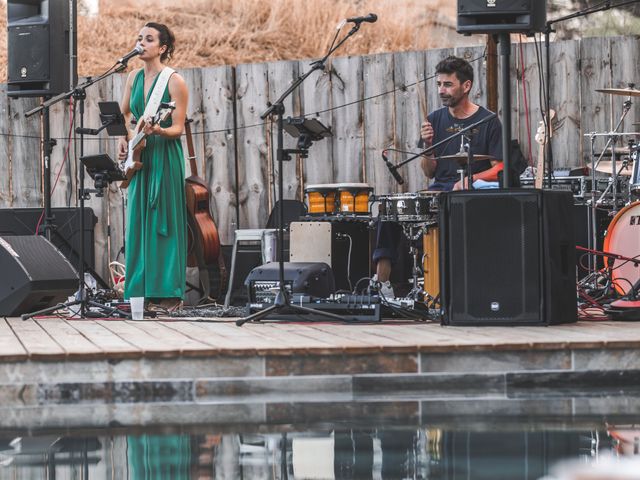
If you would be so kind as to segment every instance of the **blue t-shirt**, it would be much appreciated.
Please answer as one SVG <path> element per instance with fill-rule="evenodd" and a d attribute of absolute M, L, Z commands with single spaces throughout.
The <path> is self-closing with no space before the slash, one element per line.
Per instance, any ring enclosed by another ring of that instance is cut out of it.
<path fill-rule="evenodd" d="M 502 127 L 499 119 L 495 116 L 472 131 L 471 143 L 472 153 L 476 155 L 488 155 L 496 159 L 502 159 Z M 432 124 L 434 131 L 433 144 L 437 143 L 460 130 L 481 120 L 492 113 L 480 106 L 477 112 L 465 119 L 454 118 L 450 113 L 448 107 L 443 107 L 431 113 L 428 117 L 428 121 Z M 441 185 L 450 190 L 459 179 L 458 169 L 467 169 L 455 160 L 437 160 L 434 176 L 435 184 Z M 461 149 L 461 135 L 437 148 L 433 155 L 437 157 L 457 154 Z M 491 168 L 491 162 L 488 160 L 474 161 L 471 169 L 473 174 L 481 172 Z M 422 138 L 419 143 L 419 148 L 424 148 Z"/>

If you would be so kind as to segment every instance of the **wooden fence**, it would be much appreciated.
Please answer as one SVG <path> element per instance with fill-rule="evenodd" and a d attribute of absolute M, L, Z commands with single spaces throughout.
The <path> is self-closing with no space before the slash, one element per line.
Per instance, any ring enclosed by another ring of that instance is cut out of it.
<path fill-rule="evenodd" d="M 486 63 L 482 46 L 340 58 L 333 59 L 324 72 L 316 72 L 286 101 L 286 115 L 316 117 L 333 129 L 333 137 L 314 143 L 306 159 L 296 158 L 284 165 L 285 198 L 302 199 L 305 184 L 344 182 L 367 182 L 379 193 L 422 190 L 427 185 L 417 161 L 400 170 L 407 181 L 400 189 L 382 163 L 381 150 L 388 147 L 415 152 L 422 118 L 421 96 L 430 111 L 440 107 L 433 71 L 437 61 L 453 53 L 471 60 L 477 76 L 471 97 L 479 104 L 486 104 Z M 276 99 L 297 76 L 310 69 L 308 60 L 182 70 L 190 91 L 188 114 L 192 119 L 199 171 L 209 184 L 213 195 L 212 210 L 224 244 L 231 244 L 234 229 L 263 227 L 274 202 L 278 163 L 274 162 L 275 125 L 259 119 L 268 102 Z M 621 112 L 624 98 L 595 92 L 596 87 L 624 87 L 640 78 L 640 45 L 637 37 L 610 37 L 553 43 L 551 50 L 551 105 L 557 112 L 560 126 L 552 140 L 556 168 L 583 166 L 588 160 L 589 145 L 583 133 L 609 131 Z M 24 113 L 38 104 L 37 99 L 7 99 L 4 84 L 0 88 L 0 150 L 4 159 L 0 181 L 0 208 L 43 206 L 42 182 L 41 119 L 36 116 L 25 118 Z M 512 46 L 512 134 L 520 140 L 525 157 L 538 156 L 534 137 L 541 115 L 541 91 L 539 70 L 535 43 L 525 43 Z M 53 207 L 77 206 L 77 184 L 80 144 L 68 141 L 71 117 L 69 103 L 59 103 L 51 109 L 51 135 L 58 141 L 51 159 Z M 94 195 L 87 203 L 99 218 L 95 231 L 97 271 L 103 275 L 122 247 L 124 196 L 113 184 L 102 198 Z M 85 127 L 99 126 L 98 102 L 121 98 L 125 76 L 120 74 L 88 89 L 84 120 Z M 84 139 L 84 154 L 104 152 L 115 158 L 116 141 L 103 135 Z M 639 104 L 635 102 L 624 125 L 627 131 L 640 117 Z M 407 157 L 396 153 L 393 162 Z M 287 147 L 296 143 L 287 137 Z M 85 186 L 92 187 L 89 177 Z"/>

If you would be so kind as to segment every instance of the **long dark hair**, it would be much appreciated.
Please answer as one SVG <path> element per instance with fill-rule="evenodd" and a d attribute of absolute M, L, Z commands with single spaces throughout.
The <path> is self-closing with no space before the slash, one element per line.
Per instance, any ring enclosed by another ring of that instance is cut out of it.
<path fill-rule="evenodd" d="M 164 62 L 171 59 L 175 48 L 175 37 L 171 30 L 167 26 L 163 24 L 152 22 L 145 23 L 145 27 L 153 28 L 159 32 L 159 40 L 161 46 L 165 45 L 168 48 L 161 54 L 161 61 Z"/>

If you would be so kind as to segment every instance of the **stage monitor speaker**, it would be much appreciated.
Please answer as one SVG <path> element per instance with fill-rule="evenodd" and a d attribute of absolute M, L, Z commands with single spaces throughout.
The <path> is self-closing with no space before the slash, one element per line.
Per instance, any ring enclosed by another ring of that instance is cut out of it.
<path fill-rule="evenodd" d="M 8 96 L 14 97 L 52 96 L 69 90 L 71 86 L 77 84 L 76 11 L 76 3 L 68 0 L 7 0 L 8 53 Z"/>
<path fill-rule="evenodd" d="M 291 294 L 303 294 L 315 298 L 327 298 L 335 292 L 335 282 L 333 272 L 330 266 L 325 263 L 317 262 L 284 262 L 284 281 Z M 279 286 L 279 262 L 271 262 L 255 268 L 250 272 L 244 283 L 247 287 L 249 303 L 275 303 L 276 293 L 275 289 Z"/>
<path fill-rule="evenodd" d="M 490 34 L 504 32 L 522 33 L 531 34 L 544 31 L 546 24 L 546 0 L 458 0 L 457 32 L 469 35 L 483 33 Z"/>
<path fill-rule="evenodd" d="M 523 190 L 483 190 L 452 192 L 443 195 L 440 210 L 440 242 L 441 300 L 444 325 L 544 325 L 575 322 L 577 318 L 577 308 L 575 270 L 575 244 L 573 224 L 573 197 L 571 192 L 527 189 Z"/>
<path fill-rule="evenodd" d="M 51 243 L 70 261 L 74 268 L 78 268 L 79 262 L 80 232 L 80 222 L 79 209 L 72 207 L 57 207 L 51 209 L 55 229 L 52 230 Z M 0 236 L 11 235 L 34 235 L 39 224 L 42 225 L 43 208 L 12 208 L 10 209 L 0 209 Z M 94 245 L 94 228 L 97 222 L 97 218 L 91 208 L 85 207 L 84 212 L 84 248 L 85 268 L 95 270 Z"/>
<path fill-rule="evenodd" d="M 64 301 L 78 289 L 78 277 L 77 273 L 68 260 L 44 237 L 35 235 L 28 236 L 6 236 L 0 237 L 0 269 L 2 276 L 0 283 L 0 316 L 15 316 L 40 310 Z"/>

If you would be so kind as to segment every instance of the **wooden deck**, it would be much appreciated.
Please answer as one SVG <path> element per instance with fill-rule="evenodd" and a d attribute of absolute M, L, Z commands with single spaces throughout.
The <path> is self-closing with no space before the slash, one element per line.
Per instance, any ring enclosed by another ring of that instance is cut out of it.
<path fill-rule="evenodd" d="M 640 323 L 626 322 L 581 322 L 574 324 L 544 327 L 443 327 L 435 323 L 390 321 L 377 324 L 347 324 L 316 322 L 298 323 L 269 321 L 247 324 L 242 327 L 235 326 L 235 319 L 152 320 L 136 321 L 47 318 L 23 321 L 17 317 L 0 320 L 0 362 L 46 361 L 151 358 L 206 357 L 221 355 L 243 356 L 266 355 L 324 355 L 341 354 L 476 351 L 575 349 L 611 349 L 640 347 Z"/>
<path fill-rule="evenodd" d="M 371 416 L 387 421 L 415 424 L 451 422 L 472 417 L 483 423 L 533 417 L 559 417 L 561 422 L 598 418 L 626 418 L 640 409 L 640 323 L 591 322 L 545 327 L 443 327 L 434 323 L 387 321 L 377 324 L 299 323 L 268 321 L 236 327 L 234 319 L 132 321 L 47 318 L 24 321 L 17 318 L 0 319 L 0 428 L 58 428 L 120 425 L 213 424 L 288 424 L 316 422 L 358 422 Z"/>

